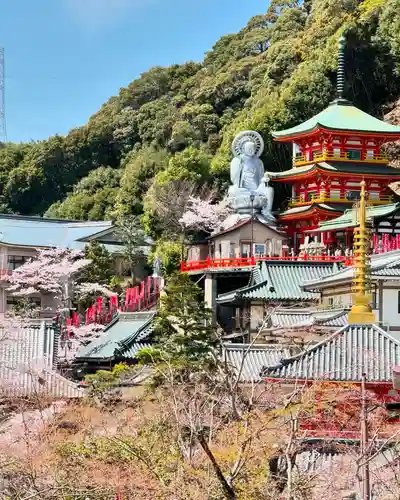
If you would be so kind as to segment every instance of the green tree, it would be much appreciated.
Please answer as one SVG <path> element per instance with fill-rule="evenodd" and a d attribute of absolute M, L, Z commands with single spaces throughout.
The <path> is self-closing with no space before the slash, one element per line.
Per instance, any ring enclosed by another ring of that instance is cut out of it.
<path fill-rule="evenodd" d="M 203 292 L 191 279 L 187 274 L 180 273 L 172 276 L 169 280 L 162 296 L 160 308 L 155 321 L 155 330 L 157 345 L 153 348 L 144 350 L 141 354 L 141 360 L 145 362 L 164 364 L 168 363 L 175 369 L 188 375 L 194 371 L 208 370 L 214 368 L 216 361 L 216 353 L 217 339 L 216 330 L 211 321 L 211 312 L 206 306 L 202 298 Z"/>
<path fill-rule="evenodd" d="M 180 264 L 181 259 L 182 261 L 182 242 L 178 241 L 158 240 L 156 245 L 150 253 L 149 258 L 149 263 L 153 263 L 158 257 L 160 259 L 164 277 L 165 276 L 168 277 L 175 273 L 179 270 Z"/>
<path fill-rule="evenodd" d="M 117 211 L 120 216 L 139 215 L 143 210 L 143 198 L 157 172 L 163 170 L 167 164 L 168 158 L 166 151 L 149 146 L 143 148 L 139 151 L 134 151 L 126 157 L 124 164 L 124 168 L 117 196 Z"/>
<path fill-rule="evenodd" d="M 119 191 L 119 185 L 122 171 L 109 167 L 102 166 L 90 172 L 89 175 L 80 180 L 75 186 L 71 194 L 63 201 L 59 201 L 50 206 L 44 215 L 48 217 L 83 220 L 102 220 L 110 218 L 115 208 L 115 199 Z"/>
<path fill-rule="evenodd" d="M 84 268 L 80 274 L 80 282 L 97 283 L 107 285 L 110 281 L 114 274 L 114 260 L 112 256 L 105 246 L 93 239 L 85 248 L 84 253 L 86 259 L 90 259 L 91 263 L 85 268 Z"/>
<path fill-rule="evenodd" d="M 150 247 L 151 241 L 146 235 L 144 231 L 139 217 L 135 216 L 127 216 L 118 218 L 116 225 L 117 227 L 117 235 L 122 243 L 123 245 L 122 254 L 129 271 L 132 282 L 134 282 L 138 265 L 143 265 L 146 261 L 146 254 Z"/>

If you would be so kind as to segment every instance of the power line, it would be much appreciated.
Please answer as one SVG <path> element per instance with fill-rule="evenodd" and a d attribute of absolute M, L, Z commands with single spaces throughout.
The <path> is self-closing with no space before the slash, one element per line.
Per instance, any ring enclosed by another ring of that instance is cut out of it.
<path fill-rule="evenodd" d="M 0 47 L 0 141 L 7 142 L 6 120 L 5 113 L 5 65 L 4 52 L 4 48 Z"/>

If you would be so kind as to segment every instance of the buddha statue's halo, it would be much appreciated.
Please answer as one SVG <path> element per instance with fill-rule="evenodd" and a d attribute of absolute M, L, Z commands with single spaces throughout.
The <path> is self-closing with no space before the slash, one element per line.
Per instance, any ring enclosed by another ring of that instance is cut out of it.
<path fill-rule="evenodd" d="M 259 158 L 262 154 L 264 149 L 264 143 L 263 139 L 259 133 L 255 131 L 243 131 L 236 135 L 232 143 L 232 152 L 235 157 L 241 157 L 244 153 L 244 144 L 248 142 L 252 142 L 255 147 L 255 151 L 254 156 Z"/>

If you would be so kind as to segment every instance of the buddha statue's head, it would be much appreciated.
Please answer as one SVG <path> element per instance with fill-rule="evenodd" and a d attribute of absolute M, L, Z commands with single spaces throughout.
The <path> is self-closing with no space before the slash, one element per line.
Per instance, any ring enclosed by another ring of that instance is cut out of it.
<path fill-rule="evenodd" d="M 250 141 L 246 141 L 243 146 L 243 151 L 245 155 L 250 157 L 255 155 L 256 151 L 256 145 L 254 142 Z"/>

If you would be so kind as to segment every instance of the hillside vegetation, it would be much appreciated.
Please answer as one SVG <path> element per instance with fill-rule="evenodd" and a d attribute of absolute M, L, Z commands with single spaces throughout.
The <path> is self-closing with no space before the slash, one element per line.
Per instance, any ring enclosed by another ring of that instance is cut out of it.
<path fill-rule="evenodd" d="M 40 142 L 25 144 L 8 144 L 0 150 L 0 211 L 94 220 L 121 215 L 141 215 L 149 232 L 158 237 L 163 230 L 157 223 L 154 203 L 161 189 L 172 180 L 182 180 L 224 188 L 228 177 L 231 139 L 240 129 L 257 129 L 266 141 L 264 160 L 267 170 L 285 169 L 290 165 L 289 148 L 272 142 L 269 130 L 289 127 L 317 113 L 327 105 L 335 94 L 337 39 L 347 29 L 348 46 L 346 50 L 347 96 L 363 109 L 381 118 L 387 105 L 400 97 L 400 0 L 274 0 L 268 12 L 253 17 L 239 33 L 224 35 L 206 55 L 202 63 L 193 62 L 167 67 L 154 67 L 110 99 L 83 127 L 73 129 L 66 137 L 56 136 Z"/>

